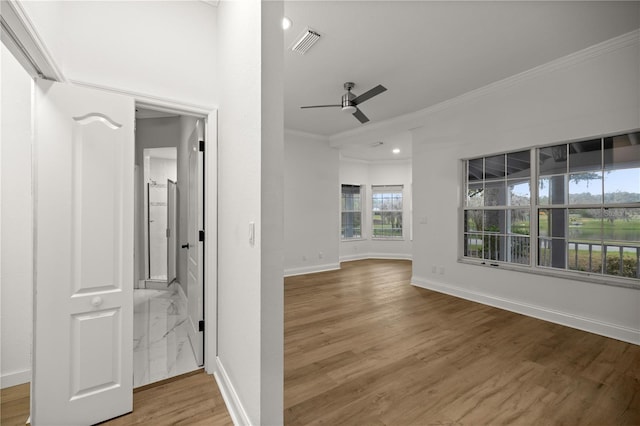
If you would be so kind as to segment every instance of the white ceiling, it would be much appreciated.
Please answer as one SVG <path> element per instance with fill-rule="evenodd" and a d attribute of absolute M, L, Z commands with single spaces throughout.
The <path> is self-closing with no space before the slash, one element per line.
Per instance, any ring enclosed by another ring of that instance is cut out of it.
<path fill-rule="evenodd" d="M 557 2 L 535 1 L 462 2 L 454 1 L 285 1 L 285 13 L 294 23 L 285 33 L 285 128 L 329 136 L 365 126 L 338 108 L 300 109 L 301 105 L 333 104 L 340 103 L 344 81 L 356 82 L 353 92 L 357 95 L 381 83 L 389 90 L 359 105 L 362 111 L 375 123 L 426 108 L 454 97 L 636 29 L 640 26 L 640 2 L 582 1 Z M 319 32 L 322 37 L 304 56 L 288 49 L 307 26 Z M 370 146 L 364 144 L 362 150 L 370 152 Z M 350 156 L 363 156 L 351 151 Z"/>
<path fill-rule="evenodd" d="M 362 160 L 373 161 L 400 160 L 412 159 L 412 141 L 410 131 L 406 131 L 389 137 L 375 139 L 359 144 L 350 144 L 339 147 L 342 157 Z M 401 150 L 396 154 L 392 152 L 394 148 Z"/>

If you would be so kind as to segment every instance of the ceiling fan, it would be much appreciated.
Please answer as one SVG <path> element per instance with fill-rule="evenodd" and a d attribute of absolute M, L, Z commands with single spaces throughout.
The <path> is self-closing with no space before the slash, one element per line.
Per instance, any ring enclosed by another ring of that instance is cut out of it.
<path fill-rule="evenodd" d="M 324 105 L 304 106 L 300 107 L 303 109 L 312 108 L 335 107 L 341 107 L 342 111 L 350 113 L 363 124 L 369 121 L 369 119 L 358 107 L 358 105 L 387 90 L 384 86 L 379 85 L 358 96 L 354 95 L 351 91 L 355 86 L 355 83 L 351 82 L 344 83 L 344 88 L 347 92 L 342 97 L 341 104 Z"/>

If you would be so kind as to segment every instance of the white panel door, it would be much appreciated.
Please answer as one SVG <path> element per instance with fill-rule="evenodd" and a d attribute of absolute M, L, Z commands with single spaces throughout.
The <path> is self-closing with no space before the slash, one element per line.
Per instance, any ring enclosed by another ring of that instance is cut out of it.
<path fill-rule="evenodd" d="M 176 238 L 177 234 L 177 187 L 176 183 L 169 179 L 167 179 L 167 260 L 167 284 L 171 284 L 176 278 L 176 256 L 177 242 Z"/>
<path fill-rule="evenodd" d="M 204 334 L 199 327 L 200 321 L 204 320 L 203 289 L 203 261 L 204 243 L 199 240 L 199 233 L 203 228 L 203 193 L 203 154 L 199 149 L 200 141 L 204 132 L 202 125 L 202 120 L 198 120 L 196 128 L 189 137 L 189 162 L 188 219 L 187 291 L 189 323 L 188 333 L 198 366 L 203 365 Z"/>
<path fill-rule="evenodd" d="M 35 86 L 34 111 L 34 176 L 35 190 L 34 215 L 35 250 L 34 333 L 31 421 L 34 426 L 89 425 L 132 411 L 132 367 L 134 208 L 134 101 L 130 98 L 39 79 Z"/>

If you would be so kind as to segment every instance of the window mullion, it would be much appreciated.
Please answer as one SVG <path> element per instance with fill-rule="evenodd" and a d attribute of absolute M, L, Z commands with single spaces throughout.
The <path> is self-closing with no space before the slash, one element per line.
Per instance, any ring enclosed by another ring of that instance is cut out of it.
<path fill-rule="evenodd" d="M 531 191 L 530 210 L 530 266 L 537 267 L 538 261 L 538 251 L 539 247 L 538 236 L 539 206 L 538 204 L 539 200 L 539 188 L 538 183 L 539 179 L 538 172 L 538 155 L 536 147 L 530 150 L 531 177 L 530 178 Z"/>

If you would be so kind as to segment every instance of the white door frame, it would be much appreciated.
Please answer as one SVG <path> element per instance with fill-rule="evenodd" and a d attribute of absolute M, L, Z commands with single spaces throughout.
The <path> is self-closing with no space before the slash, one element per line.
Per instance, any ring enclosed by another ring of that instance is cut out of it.
<path fill-rule="evenodd" d="M 204 205 L 204 221 L 206 237 L 204 243 L 204 275 L 203 279 L 205 324 L 204 339 L 204 368 L 207 373 L 212 374 L 217 371 L 217 272 L 217 212 L 217 174 L 218 170 L 217 109 L 211 109 L 183 104 L 158 98 L 150 98 L 146 96 L 76 81 L 70 81 L 74 84 L 133 96 L 137 107 L 181 115 L 187 115 L 205 119 L 204 180 L 205 184 Z"/>

